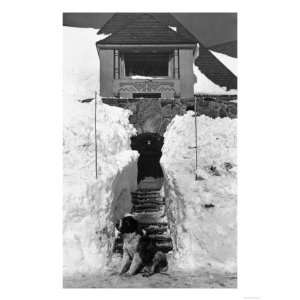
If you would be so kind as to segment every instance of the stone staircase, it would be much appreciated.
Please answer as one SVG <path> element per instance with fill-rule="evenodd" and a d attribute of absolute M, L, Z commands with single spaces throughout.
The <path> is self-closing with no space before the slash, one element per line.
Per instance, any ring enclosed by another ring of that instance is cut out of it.
<path fill-rule="evenodd" d="M 160 193 L 160 189 L 149 188 L 148 189 L 149 185 L 139 185 L 139 189 L 132 193 L 132 202 L 133 206 L 131 212 L 135 218 L 139 221 L 141 228 L 145 230 L 149 236 L 155 240 L 158 249 L 166 253 L 173 249 L 172 242 L 169 231 L 168 226 L 167 218 L 165 212 L 165 200 Z M 118 236 L 115 241 L 114 248 L 114 252 L 122 253 L 123 242 L 120 236 Z"/>

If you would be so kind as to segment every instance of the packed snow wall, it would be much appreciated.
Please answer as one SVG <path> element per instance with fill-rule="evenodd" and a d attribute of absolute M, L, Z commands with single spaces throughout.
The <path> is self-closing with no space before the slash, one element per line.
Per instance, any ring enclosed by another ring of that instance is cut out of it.
<path fill-rule="evenodd" d="M 98 98 L 97 122 L 98 168 L 98 179 L 95 178 L 95 153 L 94 130 L 94 103 L 81 103 L 71 102 L 65 103 L 64 134 L 63 138 L 64 146 L 63 151 L 64 167 L 63 240 L 64 262 L 64 275 L 69 275 L 78 272 L 89 273 L 105 269 L 109 259 L 109 254 L 112 250 L 112 242 L 114 238 L 114 225 L 116 220 L 131 210 L 131 196 L 130 192 L 135 190 L 137 185 L 137 166 L 138 152 L 130 150 L 130 137 L 136 133 L 135 128 L 127 121 L 131 111 L 105 105 Z"/>
<path fill-rule="evenodd" d="M 236 241 L 237 237 L 236 226 L 236 121 L 228 118 L 219 118 L 213 119 L 203 115 L 197 118 L 198 140 L 198 165 L 197 176 L 199 180 L 195 181 L 195 126 L 193 112 L 189 111 L 184 115 L 175 117 L 170 123 L 164 136 L 165 140 L 162 150 L 161 164 L 164 172 L 165 180 L 165 188 L 167 211 L 171 234 L 176 252 L 176 264 L 180 267 L 189 269 L 201 267 L 208 267 L 221 269 L 232 272 L 236 272 Z"/>

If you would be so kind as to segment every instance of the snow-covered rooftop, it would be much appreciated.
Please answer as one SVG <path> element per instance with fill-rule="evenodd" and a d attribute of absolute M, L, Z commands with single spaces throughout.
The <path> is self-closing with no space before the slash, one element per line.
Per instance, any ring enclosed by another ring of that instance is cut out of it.
<path fill-rule="evenodd" d="M 177 28 L 178 27 L 169 25 L 168 27 L 172 30 L 176 32 L 177 32 Z"/>
<path fill-rule="evenodd" d="M 235 75 L 237 76 L 237 58 L 232 57 L 222 53 L 210 50 L 211 53 L 220 61 Z"/>

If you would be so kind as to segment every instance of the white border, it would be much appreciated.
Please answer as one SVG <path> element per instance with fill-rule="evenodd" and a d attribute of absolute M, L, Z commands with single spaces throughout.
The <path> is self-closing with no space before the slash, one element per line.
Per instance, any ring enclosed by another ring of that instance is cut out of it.
<path fill-rule="evenodd" d="M 57 4 L 49 1 L 13 1 L 3 4 L 1 20 L 1 97 L 1 213 L 1 299 L 98 299 L 102 297 L 141 297 L 145 299 L 172 297 L 196 297 L 200 299 L 251 299 L 246 297 L 262 297 L 259 299 L 299 299 L 298 279 L 299 227 L 299 131 L 299 94 L 297 90 L 299 85 L 299 37 L 299 11 L 292 1 L 279 2 L 269 1 L 160 1 L 115 1 L 111 3 L 103 1 L 64 1 Z M 61 274 L 62 258 L 62 209 L 62 159 L 61 155 L 62 143 L 61 67 L 62 39 L 61 30 L 62 12 L 81 11 L 110 12 L 121 11 L 238 12 L 239 76 L 239 206 L 238 214 L 239 230 L 239 288 L 235 290 L 100 290 L 63 290 Z"/>

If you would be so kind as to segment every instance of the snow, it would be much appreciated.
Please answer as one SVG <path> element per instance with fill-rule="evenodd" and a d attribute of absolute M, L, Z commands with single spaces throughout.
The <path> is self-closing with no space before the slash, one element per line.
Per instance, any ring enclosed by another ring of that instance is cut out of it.
<path fill-rule="evenodd" d="M 220 61 L 235 75 L 237 76 L 237 58 L 231 57 L 225 54 L 217 52 L 210 50 L 211 53 Z"/>
<path fill-rule="evenodd" d="M 68 98 L 71 100 L 85 99 L 94 96 L 94 92 L 99 90 L 99 59 L 95 44 L 98 38 L 96 29 L 67 27 L 63 26 L 63 90 L 64 98 Z"/>
<path fill-rule="evenodd" d="M 94 93 L 98 88 L 99 61 L 95 45 L 97 39 L 96 30 L 88 29 L 64 27 L 64 58 L 63 71 L 64 81 L 63 104 L 64 112 L 63 145 L 64 188 L 63 195 L 63 249 L 64 263 L 63 267 L 64 275 L 69 275 L 77 273 L 93 273 L 106 268 L 109 260 L 108 254 L 111 249 L 112 238 L 114 234 L 114 221 L 131 209 L 131 201 L 130 192 L 136 190 L 137 166 L 138 152 L 130 150 L 130 137 L 136 133 L 135 128 L 129 123 L 128 118 L 131 112 L 123 109 L 102 104 L 101 98 L 97 98 L 97 134 L 98 156 L 98 179 L 95 178 L 94 110 L 94 101 L 87 103 L 81 103 L 76 100 L 94 97 Z"/>
<path fill-rule="evenodd" d="M 225 118 L 212 119 L 206 116 L 197 117 L 198 139 L 198 169 L 195 168 L 195 156 L 194 119 L 193 114 L 190 110 L 183 116 L 176 116 L 170 123 L 164 136 L 165 140 L 162 152 L 161 164 L 164 172 L 167 212 L 174 244 L 178 251 L 176 258 L 178 267 L 188 270 L 204 267 L 215 268 L 231 272 L 236 272 L 236 143 L 236 120 Z M 194 180 L 197 173 L 199 180 Z"/>
<path fill-rule="evenodd" d="M 194 85 L 194 93 L 197 94 L 205 94 L 218 95 L 223 94 L 236 95 L 238 91 L 234 90 L 227 91 L 225 87 L 221 87 L 206 77 L 199 69 L 194 63 L 193 66 L 193 70 L 194 74 L 196 77 L 196 81 Z"/>
<path fill-rule="evenodd" d="M 109 37 L 110 35 L 111 37 L 111 33 L 105 34 L 107 33 L 102 33 L 98 34 L 98 41 L 103 40 Z"/>
<path fill-rule="evenodd" d="M 136 190 L 137 166 L 138 152 L 130 150 L 130 138 L 136 131 L 128 121 L 129 111 L 103 104 L 98 100 L 97 120 L 98 168 L 99 178 L 95 180 L 95 154 L 93 118 L 94 103 L 79 103 L 71 107 L 80 106 L 74 111 L 81 111 L 81 114 L 75 115 L 71 118 L 67 115 L 64 130 L 64 147 L 63 151 L 64 165 L 64 204 L 63 209 L 64 213 L 63 228 L 64 254 L 64 274 L 71 274 L 79 272 L 90 273 L 105 269 L 108 262 L 107 254 L 110 250 L 112 238 L 114 234 L 114 222 L 131 209 L 131 199 L 130 192 Z"/>
<path fill-rule="evenodd" d="M 94 91 L 99 90 L 99 61 L 95 45 L 99 37 L 94 29 L 88 29 L 64 27 L 63 99 L 64 103 L 63 156 L 64 175 L 63 208 L 63 235 L 64 275 L 71 275 L 79 273 L 92 273 L 105 270 L 110 262 L 110 252 L 114 235 L 114 221 L 131 210 L 130 192 L 136 189 L 137 167 L 138 152 L 130 150 L 130 137 L 137 132 L 128 120 L 131 111 L 103 104 L 100 98 L 97 98 L 97 110 L 98 180 L 95 176 L 94 109 L 94 101 L 87 103 L 78 103 L 78 99 L 94 98 Z M 176 116 L 170 124 L 165 135 L 165 142 L 161 161 L 166 179 L 165 191 L 169 208 L 168 215 L 171 224 L 172 236 L 179 251 L 176 262 L 179 266 L 188 270 L 195 267 L 209 264 L 227 269 L 235 269 L 235 250 L 236 226 L 235 222 L 236 196 L 235 120 L 225 118 L 213 120 L 203 116 L 198 118 L 199 168 L 196 173 L 204 179 L 195 182 L 194 155 L 194 141 L 191 135 L 194 123 L 191 113 L 181 116 Z M 209 168 L 213 165 L 221 176 L 215 176 Z M 216 207 L 207 209 L 203 205 L 213 203 Z M 225 167 L 225 162 L 233 168 Z"/>
<path fill-rule="evenodd" d="M 176 32 L 177 32 L 177 27 L 169 25 L 168 27 L 172 30 Z"/>
<path fill-rule="evenodd" d="M 208 78 L 201 71 L 194 63 L 193 65 L 193 72 L 196 78 L 196 82 L 194 84 L 194 93 L 197 94 L 202 94 L 221 95 L 219 94 L 226 95 L 224 94 L 231 95 L 235 95 L 237 94 L 237 90 L 231 90 L 227 91 L 226 87 L 222 87 L 216 84 Z M 199 50 L 200 46 L 198 42 L 195 52 L 194 57 L 194 61 L 199 55 Z M 217 59 L 219 59 L 218 56 Z"/>
<path fill-rule="evenodd" d="M 134 75 L 129 77 L 132 79 L 154 79 L 154 77 L 148 76 L 138 75 Z"/>

